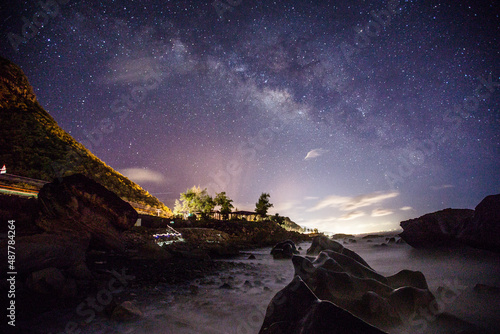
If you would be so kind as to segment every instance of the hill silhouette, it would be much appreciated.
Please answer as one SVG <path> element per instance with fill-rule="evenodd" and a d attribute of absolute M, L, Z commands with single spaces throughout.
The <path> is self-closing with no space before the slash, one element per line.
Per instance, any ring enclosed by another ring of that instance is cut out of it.
<path fill-rule="evenodd" d="M 4 58 L 0 57 L 0 165 L 7 164 L 9 173 L 48 181 L 76 173 L 80 173 L 96 181 L 115 193 L 123 199 L 154 209 L 161 209 L 166 216 L 171 215 L 171 210 L 141 187 L 107 165 L 60 127 L 54 119 L 38 102 L 32 88 L 22 70 L 15 64 Z"/>

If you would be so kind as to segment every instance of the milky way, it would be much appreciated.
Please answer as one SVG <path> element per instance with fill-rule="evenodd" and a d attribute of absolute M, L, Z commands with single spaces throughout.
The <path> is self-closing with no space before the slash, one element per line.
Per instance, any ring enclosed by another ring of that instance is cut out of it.
<path fill-rule="evenodd" d="M 225 190 L 239 209 L 252 209 L 260 193 L 269 192 L 275 211 L 302 225 L 332 232 L 365 232 L 398 228 L 398 221 L 445 208 L 473 208 L 484 196 L 500 192 L 500 126 L 499 5 L 491 1 L 257 1 L 250 0 L 192 1 L 45 1 L 9 2 L 1 5 L 1 55 L 20 65 L 34 87 L 39 101 L 64 129 L 114 169 L 129 177 L 170 206 L 181 192 L 194 185 L 206 186 L 211 194 Z"/>

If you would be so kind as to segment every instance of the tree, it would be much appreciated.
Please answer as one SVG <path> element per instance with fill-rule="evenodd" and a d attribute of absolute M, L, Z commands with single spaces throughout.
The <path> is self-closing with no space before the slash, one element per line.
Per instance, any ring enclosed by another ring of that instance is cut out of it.
<path fill-rule="evenodd" d="M 234 201 L 227 197 L 225 192 L 220 192 L 222 193 L 217 193 L 215 198 L 214 199 L 214 204 L 220 206 L 220 212 L 223 218 L 223 219 L 227 220 L 229 215 L 234 207 L 231 203 Z"/>
<path fill-rule="evenodd" d="M 270 195 L 267 193 L 262 193 L 259 198 L 258 203 L 257 201 L 255 211 L 259 216 L 264 217 L 267 215 L 267 212 L 270 207 L 273 207 L 273 204 L 269 203 L 269 199 Z"/>
<path fill-rule="evenodd" d="M 206 187 L 203 191 L 200 187 L 193 186 L 184 193 L 180 193 L 180 200 L 175 200 L 174 213 L 177 214 L 190 214 L 200 212 L 202 217 L 206 218 L 213 209 L 215 204 L 211 196 L 208 195 Z"/>

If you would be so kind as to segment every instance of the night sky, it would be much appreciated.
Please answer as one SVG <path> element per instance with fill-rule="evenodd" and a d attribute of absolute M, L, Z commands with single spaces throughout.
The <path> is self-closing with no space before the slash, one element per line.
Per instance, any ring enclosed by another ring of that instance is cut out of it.
<path fill-rule="evenodd" d="M 474 208 L 486 195 L 500 193 L 500 32 L 499 3 L 495 1 L 268 1 L 246 0 L 199 1 L 57 1 L 48 0 L 23 2 L 1 2 L 1 55 L 17 63 L 28 77 L 42 106 L 53 116 L 60 126 L 112 167 L 140 184 L 170 207 L 181 192 L 194 185 L 206 186 L 212 195 L 224 190 L 240 210 L 253 210 L 260 193 L 269 192 L 274 206 L 269 212 L 288 216 L 299 224 L 322 231 L 355 233 L 397 229 L 400 221 L 445 208 Z"/>

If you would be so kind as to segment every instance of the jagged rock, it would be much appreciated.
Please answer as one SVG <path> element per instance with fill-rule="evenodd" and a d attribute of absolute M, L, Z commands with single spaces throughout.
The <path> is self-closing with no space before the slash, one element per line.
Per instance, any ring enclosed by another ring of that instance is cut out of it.
<path fill-rule="evenodd" d="M 132 227 L 137 219 L 137 212 L 126 202 L 122 200 L 115 194 L 96 182 L 80 174 L 74 174 L 44 185 L 38 194 L 41 208 L 41 216 L 36 225 L 47 231 L 57 231 L 68 230 L 79 232 L 90 233 L 92 243 L 104 248 L 123 251 L 125 247 L 121 232 Z"/>
<path fill-rule="evenodd" d="M 113 320 L 123 322 L 136 320 L 143 317 L 144 316 L 142 311 L 138 308 L 130 301 L 126 301 L 115 307 L 112 312 L 111 317 Z"/>
<path fill-rule="evenodd" d="M 326 250 L 333 250 L 339 252 L 344 248 L 342 245 L 335 241 L 331 240 L 325 236 L 317 236 L 313 238 L 312 243 L 309 249 L 306 250 L 307 255 L 316 255 L 320 253 L 321 251 Z"/>
<path fill-rule="evenodd" d="M 347 311 L 330 302 L 319 300 L 303 281 L 300 277 L 296 276 L 285 288 L 277 293 L 271 301 L 266 311 L 265 319 L 258 334 L 274 334 L 278 333 L 289 334 L 324 334 L 347 333 L 379 334 L 384 332 L 368 324 Z"/>
<path fill-rule="evenodd" d="M 86 233 L 56 232 L 58 233 L 44 233 L 21 237 L 16 238 L 16 269 L 19 274 L 25 274 L 51 267 L 62 269 L 72 267 L 85 261 L 85 253 L 88 247 L 90 236 Z M 3 249 L 6 255 L 7 241 L 3 241 L 0 248 Z M 6 266 L 7 262 L 3 261 L 1 266 Z M 6 268 L 2 272 L 7 272 Z"/>
<path fill-rule="evenodd" d="M 422 273 L 408 270 L 403 270 L 393 276 L 385 277 L 350 257 L 331 250 L 320 252 L 314 261 L 297 255 L 292 258 L 296 276 L 300 277 L 307 285 L 320 299 L 330 301 L 352 313 L 362 319 L 383 329 L 391 329 L 406 323 L 414 312 L 421 308 L 426 308 L 436 300 L 427 287 L 427 283 Z"/>
<path fill-rule="evenodd" d="M 277 244 L 272 248 L 271 253 L 272 254 L 274 259 L 290 259 L 295 254 L 299 254 L 299 251 L 298 251 L 294 242 L 290 240 L 286 240 Z"/>
<path fill-rule="evenodd" d="M 330 239 L 325 236 L 318 236 L 314 237 L 312 243 L 310 247 L 306 252 L 307 255 L 317 255 L 325 250 L 331 250 L 345 255 L 353 259 L 369 268 L 371 267 L 356 253 L 346 248 L 339 243 Z"/>

